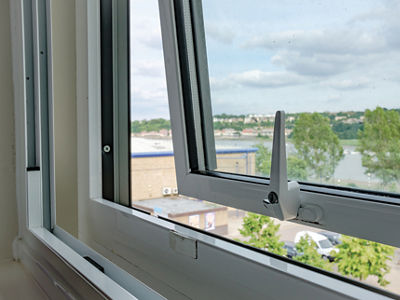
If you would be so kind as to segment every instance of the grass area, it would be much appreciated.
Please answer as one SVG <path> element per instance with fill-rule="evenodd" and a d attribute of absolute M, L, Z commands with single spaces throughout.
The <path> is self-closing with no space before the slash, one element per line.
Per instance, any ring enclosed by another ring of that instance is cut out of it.
<path fill-rule="evenodd" d="M 358 139 L 347 139 L 349 140 L 345 139 L 347 140 L 341 139 L 343 140 L 340 140 L 341 145 L 344 146 L 358 146 Z"/>

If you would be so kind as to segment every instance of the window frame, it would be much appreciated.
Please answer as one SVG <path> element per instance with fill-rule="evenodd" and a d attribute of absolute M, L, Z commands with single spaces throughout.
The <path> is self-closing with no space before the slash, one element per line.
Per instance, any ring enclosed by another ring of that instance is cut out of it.
<path fill-rule="evenodd" d="M 98 254 L 90 248 L 58 227 L 55 220 L 54 139 L 53 95 L 52 90 L 53 83 L 52 62 L 51 0 L 19 0 L 10 2 L 10 9 L 12 34 L 15 117 L 16 157 L 16 174 L 19 232 L 13 243 L 14 260 L 21 260 L 25 267 L 31 272 L 48 296 L 55 299 L 138 299 L 164 299 L 163 297 L 117 266 Z M 77 3 L 76 13 L 79 17 L 98 28 L 94 23 L 99 19 L 99 8 L 94 0 Z M 92 257 L 105 268 L 103 272 L 86 259 L 85 256 Z M 87 45 L 91 42 L 81 40 L 79 44 L 82 51 L 88 50 Z M 85 73 L 85 65 L 82 65 L 79 74 Z M 99 52 L 99 45 L 94 42 L 95 47 Z M 77 23 L 87 29 L 90 26 Z M 94 67 L 98 67 L 99 63 L 95 62 Z M 93 79 L 98 75 L 90 74 Z M 101 190 L 101 184 L 96 186 Z"/>
<path fill-rule="evenodd" d="M 21 237 L 19 241 L 23 260 L 40 278 L 49 283 L 46 288 L 58 290 L 55 298 L 88 295 L 81 292 L 83 282 L 88 290 L 99 292 L 96 296 L 117 299 L 135 299 L 133 295 L 143 295 L 142 299 L 155 299 L 160 296 L 144 286 L 137 278 L 173 299 L 222 297 L 228 293 L 235 297 L 245 297 L 269 295 L 273 298 L 291 298 L 296 297 L 334 299 L 340 298 L 387 299 L 395 297 L 393 294 L 335 275 L 256 249 L 158 217 L 150 215 L 102 198 L 101 142 L 100 61 L 99 7 L 97 1 L 88 0 L 77 3 L 77 26 L 80 30 L 77 46 L 78 60 L 77 66 L 80 89 L 77 96 L 78 117 L 78 164 L 80 241 L 69 235 L 55 224 L 51 230 L 45 228 L 43 223 L 44 209 L 55 206 L 54 197 L 50 203 L 45 201 L 40 184 L 43 180 L 41 170 L 26 170 L 27 144 L 26 107 L 22 100 L 26 100 L 23 63 L 25 54 L 21 49 L 24 42 L 22 34 L 23 18 L 20 14 L 23 7 L 22 1 L 11 1 L 15 7 L 16 54 L 14 61 L 16 84 L 16 121 L 18 197 Z M 174 248 L 172 241 L 182 241 L 196 246 L 197 258 L 188 257 L 182 249 Z M 83 258 L 85 254 L 95 257 L 97 262 L 105 267 L 106 273 L 102 273 Z M 53 115 L 50 108 L 49 121 L 44 123 L 50 131 L 47 137 L 52 145 Z M 49 155 L 46 159 L 51 166 L 54 160 L 52 147 Z M 54 188 L 54 173 L 49 183 L 44 183 L 48 189 Z M 50 50 L 47 73 L 51 75 L 51 54 Z M 282 290 L 282 283 L 290 284 L 293 288 Z M 47 100 L 50 106 L 53 99 L 50 91 Z M 168 7 L 170 3 L 162 0 L 159 5 Z M 49 75 L 49 88 L 51 92 L 52 79 Z M 48 8 L 52 1 L 46 0 Z M 40 251 L 38 256 L 33 250 Z"/>
<path fill-rule="evenodd" d="M 193 151 L 195 145 L 203 145 L 208 143 L 204 139 L 214 139 L 212 135 L 199 134 L 196 130 L 196 124 L 208 123 L 210 119 L 203 119 L 201 113 L 197 111 L 197 116 L 187 112 L 197 110 L 188 108 L 195 102 L 207 102 L 204 106 L 211 106 L 209 97 L 197 97 L 200 93 L 197 83 L 200 72 L 204 74 L 207 70 L 198 71 L 198 64 L 194 63 L 188 67 L 187 61 L 194 55 L 205 52 L 204 43 L 194 43 L 200 38 L 192 37 L 198 32 L 202 32 L 203 28 L 197 29 L 193 27 L 202 27 L 201 1 L 183 0 L 159 1 L 168 92 L 178 188 L 181 194 L 240 209 L 278 218 L 273 209 L 264 206 L 263 200 L 267 197 L 271 181 L 267 178 L 263 178 L 212 171 L 207 170 L 198 166 L 204 166 L 205 155 L 201 156 L 201 151 Z M 292 222 L 341 233 L 395 246 L 400 248 L 400 240 L 396 235 L 391 233 L 391 228 L 400 228 L 400 195 L 394 194 L 360 190 L 307 183 L 300 182 L 300 206 L 297 218 L 290 220 Z M 195 82 L 195 89 L 189 90 L 187 80 Z M 194 14 L 193 9 L 199 10 Z"/>
<path fill-rule="evenodd" d="M 100 0 L 100 36 L 101 58 L 101 133 L 102 139 L 101 143 L 102 163 L 102 194 L 104 198 L 121 204 L 126 206 L 130 206 L 130 165 L 125 162 L 130 159 L 130 140 L 130 75 L 129 71 L 130 65 L 129 36 L 129 0 Z"/>

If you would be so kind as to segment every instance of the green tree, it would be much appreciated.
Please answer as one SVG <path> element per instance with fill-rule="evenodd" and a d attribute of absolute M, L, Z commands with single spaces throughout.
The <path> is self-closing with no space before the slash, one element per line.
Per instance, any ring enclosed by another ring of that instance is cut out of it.
<path fill-rule="evenodd" d="M 305 237 L 301 237 L 300 241 L 296 245 L 296 249 L 299 254 L 292 259 L 322 269 L 330 271 L 332 270 L 332 266 L 327 259 L 322 258 L 322 257 L 317 251 L 317 246 L 315 242 L 307 235 Z"/>
<path fill-rule="evenodd" d="M 147 120 L 142 120 L 140 121 L 136 120 L 131 122 L 131 128 L 132 132 L 137 133 L 142 132 L 159 131 L 162 129 L 167 129 L 169 130 L 171 128 L 170 123 L 170 121 L 165 119 L 159 118 L 155 119 Z"/>
<path fill-rule="evenodd" d="M 249 241 L 244 241 L 243 243 L 262 249 L 266 249 L 270 252 L 280 255 L 286 255 L 287 253 L 283 247 L 284 243 L 279 241 L 279 237 L 278 232 L 280 225 L 278 224 L 274 224 L 274 221 L 270 217 L 253 213 L 248 213 L 243 219 L 242 227 L 239 231 L 241 235 L 245 237 L 249 237 Z"/>
<path fill-rule="evenodd" d="M 321 181 L 324 179 L 327 180 L 331 178 L 339 162 L 344 156 L 343 149 L 337 136 L 332 130 L 329 123 L 329 119 L 318 113 L 301 113 L 295 123 L 293 131 L 293 142 L 300 159 L 304 160 L 312 174 Z"/>
<path fill-rule="evenodd" d="M 287 162 L 288 174 L 288 178 L 294 180 L 306 180 L 308 175 L 307 172 L 307 166 L 305 161 L 294 155 L 289 155 Z M 256 170 L 259 174 L 263 175 L 268 176 L 270 175 L 271 165 L 271 161 L 272 153 L 267 147 L 260 143 L 253 146 L 259 149 L 256 153 Z"/>
<path fill-rule="evenodd" d="M 366 169 L 365 173 L 371 173 L 378 177 L 385 186 L 389 184 L 400 180 L 400 112 L 393 110 L 384 110 L 383 108 L 377 107 L 374 111 L 366 110 L 364 122 L 364 130 L 359 133 L 359 145 L 358 149 L 362 156 L 362 164 Z"/>
<path fill-rule="evenodd" d="M 298 180 L 303 181 L 307 180 L 308 175 L 306 162 L 295 155 L 289 155 L 288 158 L 287 162 L 288 174 L 288 178 L 292 180 Z"/>
<path fill-rule="evenodd" d="M 260 143 L 253 146 L 258 149 L 256 153 L 256 172 L 260 174 L 265 176 L 269 176 L 271 168 L 271 160 L 272 154 L 270 150 L 264 145 Z"/>
<path fill-rule="evenodd" d="M 347 124 L 343 122 L 339 121 L 341 122 L 333 122 L 332 129 L 337 135 L 339 139 L 357 139 L 358 137 L 358 132 L 363 130 L 363 124 L 355 123 Z"/>
<path fill-rule="evenodd" d="M 383 277 L 391 270 L 387 263 L 394 254 L 394 248 L 390 246 L 362 239 L 342 235 L 342 244 L 335 246 L 340 250 L 336 257 L 337 266 L 340 273 L 347 276 L 351 276 L 360 280 L 366 279 L 369 275 L 374 275 L 378 277 L 378 282 L 382 287 L 390 283 Z"/>

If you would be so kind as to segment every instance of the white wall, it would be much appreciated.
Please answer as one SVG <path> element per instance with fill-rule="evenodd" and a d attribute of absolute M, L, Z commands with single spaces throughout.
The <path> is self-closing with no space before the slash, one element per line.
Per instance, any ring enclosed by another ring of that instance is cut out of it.
<path fill-rule="evenodd" d="M 14 106 L 13 91 L 12 68 L 11 43 L 10 26 L 10 13 L 9 0 L 0 0 L 0 261 L 12 258 L 12 249 L 11 245 L 13 240 L 17 235 L 18 227 L 17 217 L 15 171 L 15 149 L 14 126 Z"/>
<path fill-rule="evenodd" d="M 53 78 L 54 110 L 55 162 L 56 202 L 56 223 L 65 230 L 76 236 L 78 231 L 78 213 L 77 190 L 77 121 L 76 116 L 77 112 L 76 89 L 76 53 L 75 30 L 75 1 L 55 0 L 51 2 L 52 18 Z"/>

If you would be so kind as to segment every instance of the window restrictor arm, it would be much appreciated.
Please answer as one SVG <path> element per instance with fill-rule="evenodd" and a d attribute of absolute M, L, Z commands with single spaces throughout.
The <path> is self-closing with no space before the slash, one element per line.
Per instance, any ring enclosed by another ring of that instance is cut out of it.
<path fill-rule="evenodd" d="M 277 111 L 275 117 L 274 132 L 272 150 L 270 182 L 267 193 L 267 198 L 263 200 L 265 208 L 269 211 L 269 215 L 273 216 L 281 220 L 295 219 L 297 217 L 300 207 L 300 187 L 297 181 L 292 181 L 288 182 L 287 173 L 286 145 L 285 142 L 285 115 L 284 111 Z"/>

